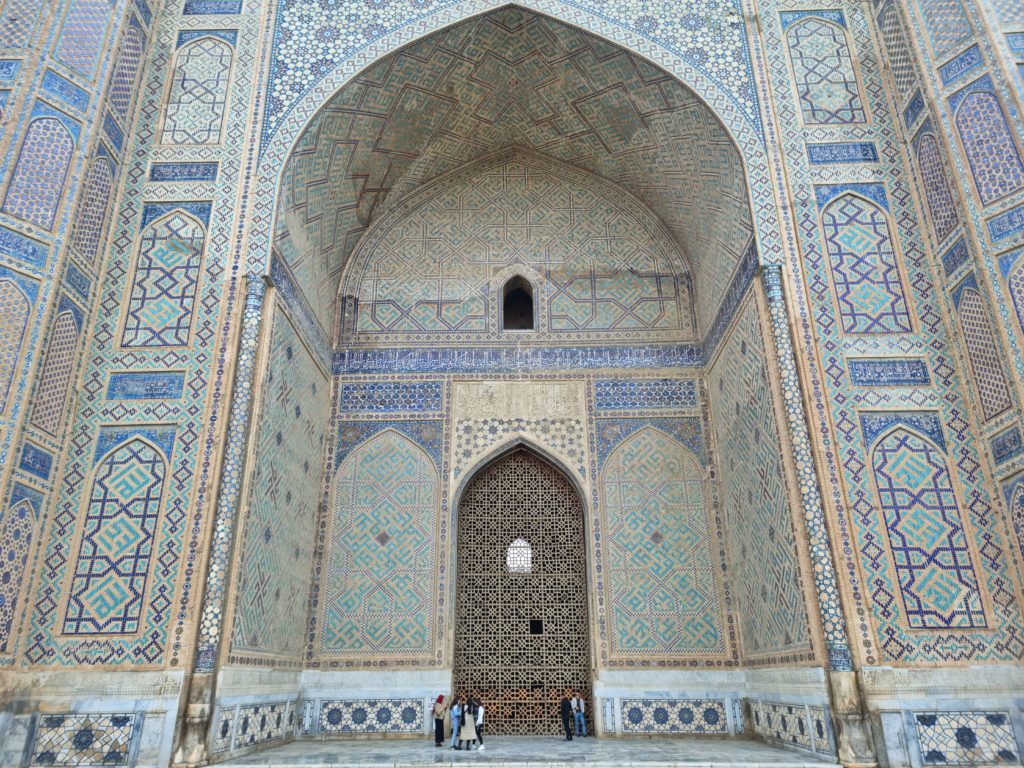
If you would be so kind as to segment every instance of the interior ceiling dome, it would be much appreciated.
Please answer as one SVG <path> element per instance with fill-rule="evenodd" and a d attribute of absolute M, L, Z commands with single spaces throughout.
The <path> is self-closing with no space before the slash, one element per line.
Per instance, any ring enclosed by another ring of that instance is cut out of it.
<path fill-rule="evenodd" d="M 706 333 L 732 274 L 753 233 L 741 156 L 719 119 L 693 92 L 662 70 L 615 45 L 552 19 L 515 7 L 505 7 L 435 33 L 372 65 L 337 93 L 313 119 L 297 143 L 284 173 L 275 245 L 325 330 L 331 331 L 338 280 L 363 232 L 379 215 L 421 185 L 496 150 L 511 146 L 525 147 L 583 168 L 624 188 L 650 207 L 668 228 L 689 263 L 699 332 Z"/>

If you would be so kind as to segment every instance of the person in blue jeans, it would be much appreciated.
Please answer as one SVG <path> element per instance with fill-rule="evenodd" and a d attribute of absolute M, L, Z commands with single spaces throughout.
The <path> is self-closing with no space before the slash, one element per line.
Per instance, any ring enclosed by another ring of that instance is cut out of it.
<path fill-rule="evenodd" d="M 584 699 L 581 692 L 577 691 L 571 700 L 571 704 L 574 715 L 575 735 L 580 736 L 582 730 L 582 736 L 586 738 L 587 732 L 585 718 L 585 706 Z"/>
<path fill-rule="evenodd" d="M 463 708 L 462 704 L 463 700 L 462 697 L 457 697 L 451 709 L 452 736 L 451 743 L 451 749 L 457 750 L 461 750 L 459 743 L 459 733 Z"/>

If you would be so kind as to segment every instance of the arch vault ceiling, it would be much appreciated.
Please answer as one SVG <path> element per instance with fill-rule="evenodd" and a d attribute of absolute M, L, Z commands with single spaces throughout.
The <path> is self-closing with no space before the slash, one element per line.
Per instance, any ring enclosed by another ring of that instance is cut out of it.
<path fill-rule="evenodd" d="M 284 171 L 275 245 L 324 328 L 330 334 L 339 277 L 362 233 L 382 212 L 422 184 L 499 148 L 519 145 L 579 166 L 619 185 L 648 205 L 669 229 L 690 264 L 699 330 L 707 331 L 731 275 L 753 232 L 741 157 L 723 126 L 705 104 L 672 76 L 615 45 L 551 19 L 510 6 L 442 30 L 376 63 L 336 94 L 314 118 L 298 142 Z"/>

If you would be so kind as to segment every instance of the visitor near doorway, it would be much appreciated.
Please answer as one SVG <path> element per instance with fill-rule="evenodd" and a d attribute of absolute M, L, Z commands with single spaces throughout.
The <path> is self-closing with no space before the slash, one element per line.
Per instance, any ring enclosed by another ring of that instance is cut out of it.
<path fill-rule="evenodd" d="M 577 691 L 571 700 L 571 704 L 574 715 L 575 725 L 575 735 L 580 736 L 582 730 L 582 736 L 587 737 L 587 731 L 585 719 L 585 703 L 581 692 Z"/>
<path fill-rule="evenodd" d="M 573 740 L 572 730 L 570 725 L 573 711 L 571 701 L 567 692 L 560 701 L 560 714 L 565 734 L 565 740 L 569 741 Z"/>

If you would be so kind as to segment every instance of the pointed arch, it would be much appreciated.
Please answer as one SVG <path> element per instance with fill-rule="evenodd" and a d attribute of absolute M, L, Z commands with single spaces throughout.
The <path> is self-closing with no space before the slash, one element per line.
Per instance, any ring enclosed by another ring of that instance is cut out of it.
<path fill-rule="evenodd" d="M 405 657 L 433 657 L 436 601 L 437 524 L 439 516 L 440 484 L 436 466 L 426 451 L 397 430 L 385 429 L 354 448 L 342 461 L 334 478 L 327 537 L 328 545 L 318 652 L 328 656 L 363 656 L 384 653 Z"/>
<path fill-rule="evenodd" d="M 220 143 L 224 117 L 226 113 L 228 93 L 234 50 L 227 42 L 212 36 L 203 36 L 181 47 L 176 54 L 172 81 L 161 136 L 161 143 L 173 145 L 200 145 Z"/>
<path fill-rule="evenodd" d="M 793 24 L 786 32 L 786 39 L 794 74 L 800 108 L 805 124 L 846 124 L 866 122 L 866 112 L 851 54 L 848 34 L 842 26 L 820 17 L 809 15 Z"/>
<path fill-rule="evenodd" d="M 106 157 L 97 157 L 93 161 L 89 169 L 75 219 L 72 237 L 72 247 L 90 264 L 97 255 L 107 216 L 107 210 L 114 181 L 114 164 Z"/>
<path fill-rule="evenodd" d="M 36 511 L 28 499 L 21 499 L 5 510 L 0 518 L 0 651 L 5 650 L 9 642 L 20 590 L 23 582 L 36 519 Z"/>
<path fill-rule="evenodd" d="M 3 212 L 48 230 L 52 230 L 64 189 L 75 146 L 75 140 L 63 122 L 55 117 L 38 117 L 30 123 L 20 150 L 2 206 Z"/>
<path fill-rule="evenodd" d="M 938 243 L 942 243 L 946 238 L 959 224 L 959 217 L 942 160 L 940 147 L 934 134 L 927 133 L 918 141 L 917 158 L 932 225 Z"/>
<path fill-rule="evenodd" d="M 1018 320 L 1021 332 L 1024 333 L 1024 258 L 1021 258 L 1009 274 L 1007 278 L 1007 285 L 1009 289 L 1011 300 L 1014 306 Z"/>
<path fill-rule="evenodd" d="M 912 332 L 912 326 L 887 213 L 873 201 L 848 191 L 825 206 L 821 214 L 824 236 L 843 332 L 851 334 Z"/>
<path fill-rule="evenodd" d="M 609 605 L 610 635 L 613 652 L 626 654 L 691 655 L 720 654 L 726 652 L 720 591 L 716 572 L 706 472 L 699 458 L 680 442 L 655 427 L 644 427 L 623 440 L 604 461 L 600 476 L 604 537 L 606 592 Z"/>
<path fill-rule="evenodd" d="M 125 347 L 184 346 L 189 342 L 195 303 L 198 292 L 206 233 L 200 221 L 180 209 L 175 210 L 149 223 L 142 232 L 121 343 Z"/>
<path fill-rule="evenodd" d="M 980 199 L 986 205 L 996 202 L 1024 187 L 1024 165 L 1001 105 L 995 94 L 987 91 L 975 91 L 966 95 L 956 109 L 954 118 Z"/>
<path fill-rule="evenodd" d="M 30 315 L 31 301 L 13 279 L 0 277 L 0 413 L 6 411 Z"/>
<path fill-rule="evenodd" d="M 145 44 L 145 37 L 140 29 L 133 23 L 129 23 L 123 39 L 111 77 L 108 101 L 117 115 L 122 118 L 127 117 L 131 105 L 138 68 L 141 61 Z"/>
<path fill-rule="evenodd" d="M 82 528 L 65 605 L 62 633 L 74 635 L 133 634 L 141 629 L 146 590 L 160 517 L 169 460 L 156 445 L 141 436 L 135 436 L 111 448 L 96 464 L 84 510 Z"/>
<path fill-rule="evenodd" d="M 1013 407 L 998 347 L 982 297 L 976 288 L 966 287 L 958 295 L 958 317 L 968 353 L 968 357 L 984 418 L 987 421 Z"/>
<path fill-rule="evenodd" d="M 54 324 L 39 377 L 39 385 L 32 403 L 31 424 L 51 435 L 56 436 L 61 425 L 79 337 L 79 328 L 72 311 L 63 311 L 58 316 Z"/>
<path fill-rule="evenodd" d="M 986 628 L 987 622 L 979 584 L 944 451 L 927 437 L 900 423 L 880 435 L 871 448 L 870 461 L 879 504 L 884 520 L 898 588 L 904 607 L 906 624 L 912 629 Z"/>

